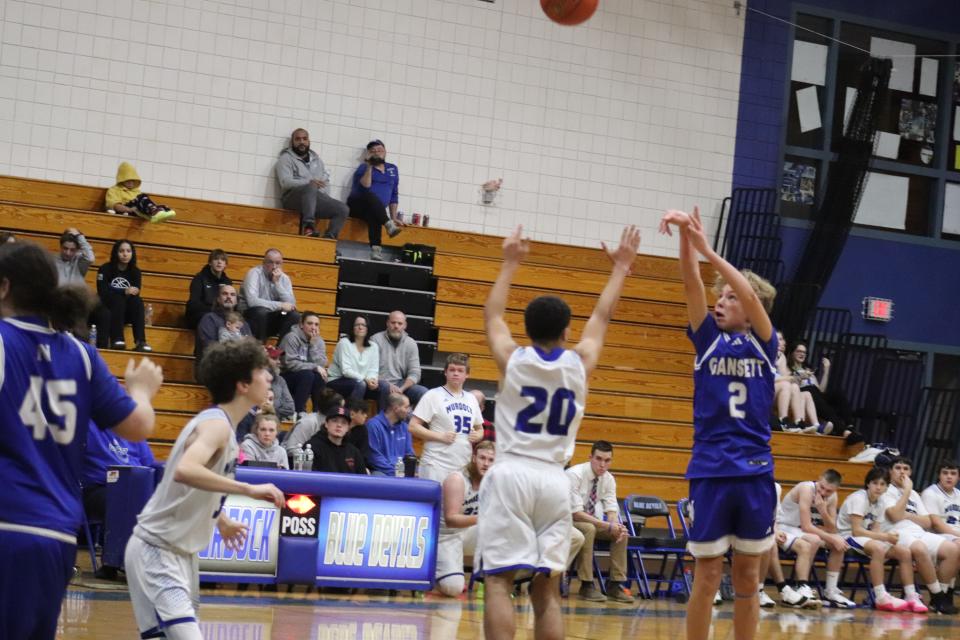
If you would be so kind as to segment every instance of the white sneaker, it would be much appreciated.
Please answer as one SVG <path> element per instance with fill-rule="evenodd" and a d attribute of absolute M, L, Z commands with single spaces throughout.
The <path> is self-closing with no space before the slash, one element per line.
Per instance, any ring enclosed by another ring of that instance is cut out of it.
<path fill-rule="evenodd" d="M 848 459 L 848 461 L 858 463 L 870 463 L 874 461 L 878 454 L 885 450 L 876 447 L 868 446 L 863 449 L 860 453 Z"/>
<path fill-rule="evenodd" d="M 807 599 L 789 585 L 786 585 L 780 592 L 780 604 L 787 607 L 796 608 L 801 608 Z"/>
<path fill-rule="evenodd" d="M 803 604 L 803 608 L 814 609 L 819 609 L 823 604 L 814 590 L 808 585 L 802 585 L 797 590 L 799 594 L 806 598 L 806 602 Z"/>
<path fill-rule="evenodd" d="M 384 261 L 385 259 L 382 251 L 382 247 L 378 245 L 372 245 L 371 248 L 371 252 L 370 259 L 376 261 Z"/>
<path fill-rule="evenodd" d="M 718 590 L 713 601 L 714 606 L 719 605 L 723 603 L 721 592 Z"/>
<path fill-rule="evenodd" d="M 845 597 L 843 593 L 838 589 L 836 590 L 826 590 L 824 593 L 824 603 L 831 607 L 841 609 L 856 608 L 857 604 L 853 601 Z"/>
<path fill-rule="evenodd" d="M 759 591 L 759 606 L 762 608 L 772 608 L 776 606 L 776 602 L 767 595 L 765 591 L 761 588 Z"/>

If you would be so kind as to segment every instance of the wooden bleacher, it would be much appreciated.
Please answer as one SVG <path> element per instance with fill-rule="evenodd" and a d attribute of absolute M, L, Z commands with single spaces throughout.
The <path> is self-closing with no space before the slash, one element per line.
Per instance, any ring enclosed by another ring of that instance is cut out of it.
<path fill-rule="evenodd" d="M 138 244 L 138 262 L 144 273 L 143 297 L 154 306 L 154 326 L 147 329 L 154 357 L 164 368 L 166 381 L 155 401 L 159 421 L 151 445 L 162 459 L 190 415 L 208 404 L 207 392 L 193 382 L 193 333 L 181 326 L 190 277 L 205 265 L 208 251 L 219 246 L 230 254 L 228 272 L 238 285 L 249 268 L 259 263 L 266 248 L 281 249 L 301 307 L 321 313 L 321 330 L 332 355 L 337 333 L 335 310 L 338 276 L 334 241 L 297 237 L 297 215 L 276 209 L 156 195 L 155 199 L 177 209 L 176 220 L 158 225 L 101 212 L 104 188 L 0 176 L 0 225 L 55 251 L 61 231 L 72 226 L 84 231 L 98 257 L 87 281 L 92 285 L 96 267 L 107 258 L 114 239 L 127 238 Z M 640 255 L 607 335 L 607 347 L 591 382 L 591 391 L 573 463 L 587 459 L 591 441 L 603 438 L 615 443 L 614 468 L 620 494 L 650 493 L 674 503 L 688 492 L 682 476 L 692 442 L 692 348 L 685 334 L 686 314 L 675 260 Z M 473 379 L 496 381 L 496 370 L 488 354 L 482 329 L 482 304 L 498 270 L 502 238 L 440 229 L 413 227 L 385 243 L 397 246 L 410 241 L 436 246 L 438 348 L 442 351 L 461 351 L 471 354 Z M 607 276 L 607 258 L 600 250 L 533 241 L 527 263 L 519 270 L 508 303 L 507 321 L 517 337 L 523 336 L 522 309 L 531 298 L 546 293 L 562 294 L 572 308 L 572 337 L 575 341 Z M 843 495 L 859 485 L 866 467 L 845 462 L 848 456 L 841 438 L 775 433 L 772 442 L 779 479 L 787 485 L 813 477 L 830 465 L 845 475 Z M 113 372 L 121 376 L 131 354 L 106 350 L 103 356 Z M 341 238 L 366 241 L 365 226 L 349 219 Z M 708 283 L 712 272 L 706 264 L 701 268 Z"/>

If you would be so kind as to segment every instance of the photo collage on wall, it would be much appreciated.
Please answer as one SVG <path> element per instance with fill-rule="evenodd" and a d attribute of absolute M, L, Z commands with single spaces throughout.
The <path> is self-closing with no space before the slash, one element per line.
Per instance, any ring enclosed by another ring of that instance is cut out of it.
<path fill-rule="evenodd" d="M 802 163 L 785 161 L 783 169 L 783 176 L 780 191 L 780 197 L 782 201 L 802 205 L 813 205 L 815 198 L 816 176 L 817 171 L 815 166 Z"/>

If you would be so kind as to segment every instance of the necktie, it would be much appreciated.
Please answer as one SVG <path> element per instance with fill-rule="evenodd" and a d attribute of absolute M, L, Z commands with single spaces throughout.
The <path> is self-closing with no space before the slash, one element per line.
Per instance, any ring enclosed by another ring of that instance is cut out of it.
<path fill-rule="evenodd" d="M 590 492 L 586 502 L 584 511 L 591 515 L 594 515 L 595 507 L 597 502 L 599 477 L 595 477 L 592 482 Z"/>

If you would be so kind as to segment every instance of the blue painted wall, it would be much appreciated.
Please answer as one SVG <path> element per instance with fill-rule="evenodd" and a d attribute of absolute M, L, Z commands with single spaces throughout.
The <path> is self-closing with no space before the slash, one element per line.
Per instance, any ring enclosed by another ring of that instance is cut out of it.
<path fill-rule="evenodd" d="M 821 306 L 849 308 L 854 318 L 853 331 L 886 334 L 891 341 L 960 347 L 960 241 L 945 248 L 927 246 L 897 239 L 891 234 L 883 239 L 858 235 L 854 230 L 821 300 Z M 734 187 L 774 187 L 778 185 L 781 163 L 780 154 L 785 118 L 784 91 L 788 76 L 789 26 L 749 10 L 746 14 L 737 138 L 733 179 Z M 866 0 L 810 0 L 801 4 L 783 0 L 751 0 L 748 6 L 787 19 L 792 19 L 794 7 L 822 7 L 825 11 L 859 15 L 903 26 L 960 34 L 960 13 L 954 3 L 932 0 L 905 2 Z M 866 323 L 860 317 L 861 300 L 868 295 L 893 298 L 896 305 L 896 318 L 889 324 Z M 788 274 L 792 273 L 807 236 L 807 229 L 785 226 L 783 230 L 784 260 Z"/>

